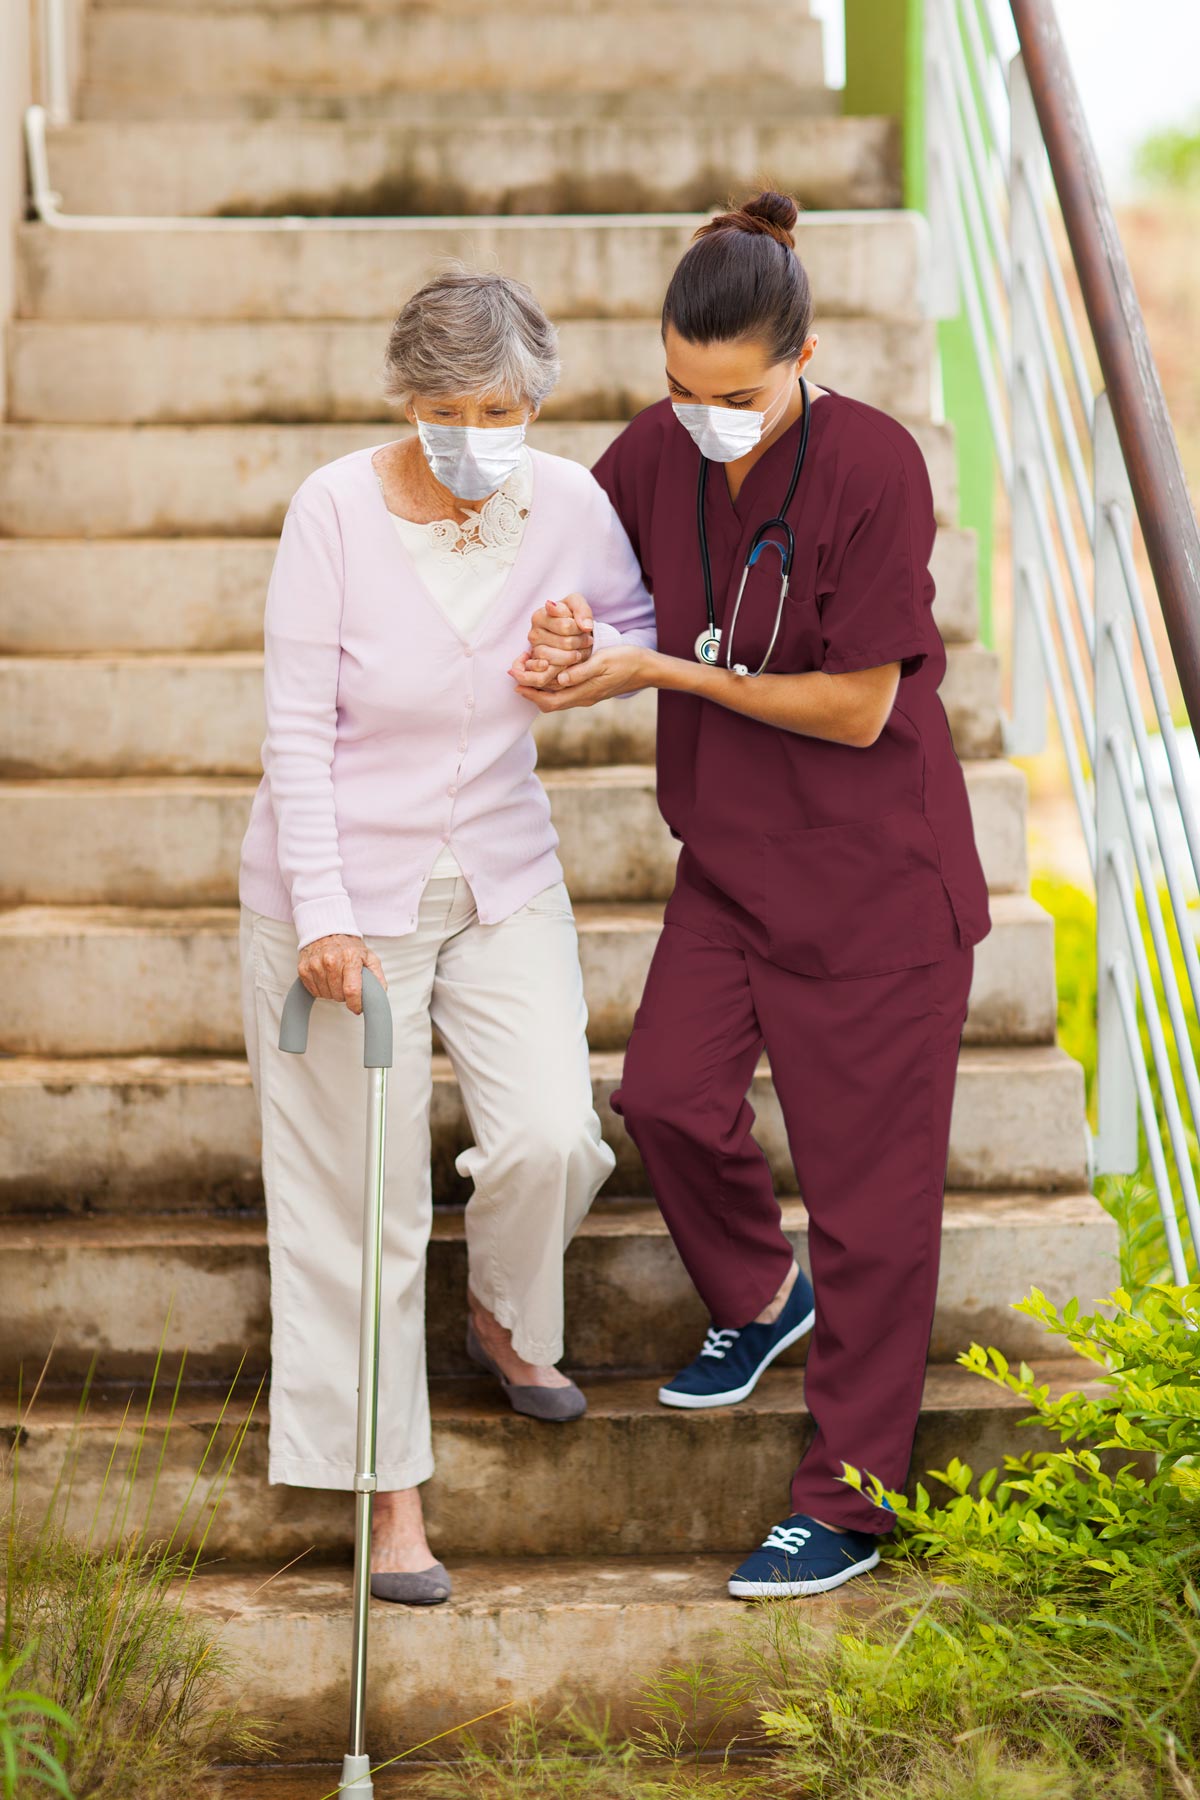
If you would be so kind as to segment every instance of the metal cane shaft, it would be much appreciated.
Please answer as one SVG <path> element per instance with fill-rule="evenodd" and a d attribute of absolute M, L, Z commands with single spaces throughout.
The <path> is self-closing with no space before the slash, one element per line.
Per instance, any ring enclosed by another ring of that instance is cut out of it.
<path fill-rule="evenodd" d="M 386 1120 L 387 1068 L 371 1068 L 367 1128 L 360 1327 L 355 1491 L 356 1501 L 350 1741 L 352 1755 L 365 1754 L 367 1650 L 371 1531 L 376 1480 L 376 1458 Z"/>

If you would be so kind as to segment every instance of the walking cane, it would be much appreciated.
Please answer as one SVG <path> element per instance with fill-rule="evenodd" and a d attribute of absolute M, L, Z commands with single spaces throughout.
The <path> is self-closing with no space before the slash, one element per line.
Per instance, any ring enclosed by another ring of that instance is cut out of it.
<path fill-rule="evenodd" d="M 362 998 L 365 1033 L 364 1066 L 370 1073 L 367 1120 L 366 1171 L 363 1222 L 355 1492 L 356 1497 L 350 1726 L 350 1747 L 343 1760 L 339 1793 L 357 1800 L 370 1800 L 374 1790 L 365 1745 L 365 1717 L 371 1530 L 376 1477 L 381 1268 L 385 1162 L 387 1074 L 393 1060 L 392 1017 L 385 990 L 371 969 L 362 967 Z M 287 995 L 281 1020 L 279 1049 L 303 1055 L 307 1047 L 309 1016 L 315 1000 L 298 978 Z"/>

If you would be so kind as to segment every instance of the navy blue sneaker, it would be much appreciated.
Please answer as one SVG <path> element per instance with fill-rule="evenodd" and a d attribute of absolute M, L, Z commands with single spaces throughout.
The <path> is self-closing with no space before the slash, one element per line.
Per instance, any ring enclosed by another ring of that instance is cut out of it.
<path fill-rule="evenodd" d="M 770 1324 L 751 1324 L 740 1329 L 710 1329 L 698 1357 L 657 1393 L 660 1403 L 681 1408 L 708 1408 L 734 1404 L 745 1399 L 753 1390 L 764 1370 L 785 1350 L 811 1330 L 814 1322 L 813 1289 L 801 1271 L 778 1319 Z"/>
<path fill-rule="evenodd" d="M 742 1599 L 798 1597 L 825 1592 L 876 1566 L 880 1561 L 877 1536 L 856 1531 L 834 1532 L 806 1515 L 796 1514 L 772 1529 L 762 1545 L 743 1562 L 727 1583 L 730 1595 Z"/>

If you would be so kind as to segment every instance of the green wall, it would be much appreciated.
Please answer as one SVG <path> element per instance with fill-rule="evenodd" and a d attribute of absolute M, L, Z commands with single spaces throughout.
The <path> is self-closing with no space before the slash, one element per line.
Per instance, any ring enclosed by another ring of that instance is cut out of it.
<path fill-rule="evenodd" d="M 925 211 L 923 0 L 845 0 L 846 78 L 843 109 L 847 114 L 893 116 L 900 121 L 902 138 L 903 203 L 911 209 Z M 981 638 L 992 646 L 991 586 L 996 470 L 989 422 L 974 349 L 964 313 L 955 318 L 939 321 L 937 328 L 945 413 L 955 429 L 959 484 L 959 522 L 975 531 L 977 539 Z"/>

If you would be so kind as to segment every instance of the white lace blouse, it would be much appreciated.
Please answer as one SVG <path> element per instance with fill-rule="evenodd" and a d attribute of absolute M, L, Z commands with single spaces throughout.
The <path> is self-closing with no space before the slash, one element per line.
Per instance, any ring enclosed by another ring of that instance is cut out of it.
<path fill-rule="evenodd" d="M 533 475 L 528 450 L 513 475 L 477 509 L 469 509 L 464 523 L 446 519 L 421 524 L 390 514 L 393 525 L 423 584 L 461 637 L 471 639 L 502 590 L 521 543 L 532 495 Z M 457 859 L 448 845 L 441 849 L 430 878 L 462 873 Z"/>

